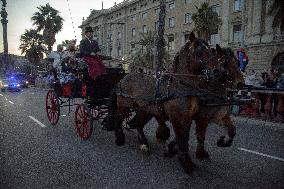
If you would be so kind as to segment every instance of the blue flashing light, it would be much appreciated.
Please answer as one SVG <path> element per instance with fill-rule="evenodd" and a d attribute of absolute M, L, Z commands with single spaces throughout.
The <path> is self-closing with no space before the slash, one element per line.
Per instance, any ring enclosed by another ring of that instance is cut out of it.
<path fill-rule="evenodd" d="M 14 79 L 14 76 L 9 77 L 12 79 Z"/>

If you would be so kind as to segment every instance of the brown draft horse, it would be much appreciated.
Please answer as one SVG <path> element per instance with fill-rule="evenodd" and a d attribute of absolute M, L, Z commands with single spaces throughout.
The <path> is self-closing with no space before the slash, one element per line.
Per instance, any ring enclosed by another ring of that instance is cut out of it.
<path fill-rule="evenodd" d="M 206 83 L 207 88 L 210 88 L 210 85 L 216 85 L 217 81 L 217 90 L 209 90 L 212 94 L 206 97 L 204 101 L 201 96 L 199 111 L 193 118 L 196 122 L 196 134 L 198 143 L 196 151 L 196 156 L 198 159 L 210 157 L 204 148 L 204 143 L 206 130 L 209 122 L 218 124 L 223 126 L 227 129 L 228 133 L 227 138 L 223 136 L 218 140 L 217 145 L 220 147 L 227 147 L 231 146 L 233 139 L 235 135 L 235 127 L 231 121 L 229 111 L 230 107 L 227 105 L 217 104 L 220 103 L 220 96 L 222 96 L 221 101 L 226 104 L 226 99 L 227 95 L 226 87 L 230 88 L 234 86 L 240 88 L 243 86 L 236 86 L 244 84 L 243 78 L 239 70 L 237 65 L 237 61 L 231 49 L 221 49 L 218 44 L 216 47 L 220 63 L 220 67 L 214 67 L 222 70 L 220 74 L 214 70 L 214 75 L 215 81 L 210 81 Z M 156 116 L 159 126 L 156 133 L 156 136 L 158 139 L 166 141 L 170 137 L 170 132 L 169 128 L 165 124 L 166 119 L 162 116 Z M 168 146 L 168 151 L 167 156 L 172 157 L 177 153 L 176 142 L 172 141 Z M 141 147 L 144 150 L 149 153 L 149 146 L 146 139 L 142 140 Z M 138 127 L 138 134 L 141 136 L 145 136 L 142 132 Z M 211 105 L 206 104 L 205 100 L 209 100 Z M 149 120 L 153 117 L 149 116 L 148 118 Z M 218 98 L 215 96 L 218 95 Z"/>
<path fill-rule="evenodd" d="M 227 129 L 228 133 L 228 137 L 222 136 L 217 142 L 217 147 L 227 147 L 231 146 L 234 137 L 236 133 L 236 129 L 230 117 L 230 105 L 225 103 L 228 101 L 217 102 L 216 94 L 227 98 L 227 92 L 226 88 L 236 87 L 240 89 L 244 83 L 242 75 L 238 68 L 238 64 L 236 59 L 232 50 L 228 48 L 222 49 L 218 46 L 216 46 L 217 53 L 220 58 L 220 62 L 223 67 L 225 71 L 225 75 L 221 76 L 220 81 L 223 85 L 215 95 L 213 98 L 208 98 L 210 102 L 200 103 L 199 110 L 193 118 L 196 123 L 196 133 L 197 140 L 196 157 L 199 159 L 208 158 L 209 156 L 208 152 L 205 150 L 204 145 L 206 131 L 209 123 L 215 123 L 219 125 L 223 126 Z M 176 141 L 172 141 L 168 147 L 168 156 L 170 157 L 174 156 L 177 152 Z M 166 125 L 162 124 L 158 127 L 163 127 Z M 162 119 L 157 122 L 162 123 Z M 163 131 L 166 129 L 159 129 Z M 155 119 L 160 119 L 159 117 Z"/>
<path fill-rule="evenodd" d="M 199 77 L 188 77 L 192 72 L 192 65 L 208 64 L 214 62 L 218 63 L 218 58 L 212 54 L 212 51 L 200 40 L 195 38 L 194 34 L 191 34 L 190 40 L 191 42 L 186 44 L 183 52 L 181 52 L 179 59 L 186 57 L 183 62 L 180 62 L 175 69 L 177 74 L 171 80 L 169 85 L 169 79 L 162 79 L 160 83 L 159 93 L 163 94 L 167 98 L 157 101 L 156 96 L 157 96 L 156 79 L 150 76 L 144 75 L 145 74 L 132 73 L 123 78 L 118 85 L 118 89 L 116 93 L 116 104 L 115 127 L 116 145 L 123 145 L 125 141 L 125 136 L 121 127 L 121 124 L 125 116 L 128 112 L 130 108 L 135 108 L 138 112 L 138 124 L 137 126 L 139 142 L 145 144 L 147 141 L 143 133 L 143 127 L 148 121 L 150 117 L 163 117 L 163 120 L 169 120 L 173 126 L 179 151 L 179 160 L 182 166 L 187 173 L 191 172 L 192 168 L 194 167 L 194 163 L 192 162 L 188 152 L 188 145 L 190 124 L 192 120 L 198 112 L 200 104 L 199 97 L 202 93 L 201 81 Z"/>

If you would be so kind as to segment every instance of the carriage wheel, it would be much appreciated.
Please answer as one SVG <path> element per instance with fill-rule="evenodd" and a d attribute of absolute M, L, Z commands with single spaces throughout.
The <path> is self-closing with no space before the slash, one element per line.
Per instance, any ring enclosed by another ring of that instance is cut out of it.
<path fill-rule="evenodd" d="M 46 96 L 46 111 L 49 122 L 53 125 L 56 125 L 58 122 L 60 114 L 60 110 L 59 101 L 57 96 L 53 90 L 49 90 Z"/>
<path fill-rule="evenodd" d="M 92 116 L 90 110 L 83 104 L 81 104 L 77 106 L 75 113 L 75 129 L 79 136 L 81 138 L 85 140 L 89 138 L 91 136 L 93 129 L 93 121 Z"/>

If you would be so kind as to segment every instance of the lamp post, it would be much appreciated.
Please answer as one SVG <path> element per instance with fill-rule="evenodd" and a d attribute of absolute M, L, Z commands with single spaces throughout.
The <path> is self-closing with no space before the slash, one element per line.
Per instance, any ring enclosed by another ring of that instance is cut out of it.
<path fill-rule="evenodd" d="M 245 30 L 245 0 L 241 0 L 242 17 L 241 32 L 242 30 L 241 43 L 241 47 L 244 48 L 244 44 Z"/>
<path fill-rule="evenodd" d="M 166 7 L 166 1 L 164 0 L 160 0 L 160 10 L 159 17 L 158 34 L 158 38 L 156 46 L 157 46 L 156 50 L 157 50 L 156 72 L 156 78 L 160 77 L 159 72 L 164 60 L 165 52 L 165 42 L 164 35 L 165 25 Z"/>
<path fill-rule="evenodd" d="M 6 4 L 7 6 L 6 0 L 0 0 L 2 1 L 1 18 L 2 18 L 1 21 L 3 28 L 3 37 L 4 53 L 4 61 L 3 61 L 6 68 L 8 67 L 8 48 L 7 31 L 7 25 L 8 21 L 7 18 L 8 14 L 6 10 Z"/>

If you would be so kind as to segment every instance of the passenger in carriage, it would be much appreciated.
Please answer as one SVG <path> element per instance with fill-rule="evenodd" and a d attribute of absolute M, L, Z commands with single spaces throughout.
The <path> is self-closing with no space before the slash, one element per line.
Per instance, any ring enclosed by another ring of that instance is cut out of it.
<path fill-rule="evenodd" d="M 63 61 L 62 62 L 62 66 L 61 64 L 63 72 L 72 72 L 73 68 L 74 70 L 76 66 L 75 54 L 76 56 L 76 42 L 75 40 L 71 40 L 67 46 L 65 51 L 63 51 L 62 57 Z"/>

